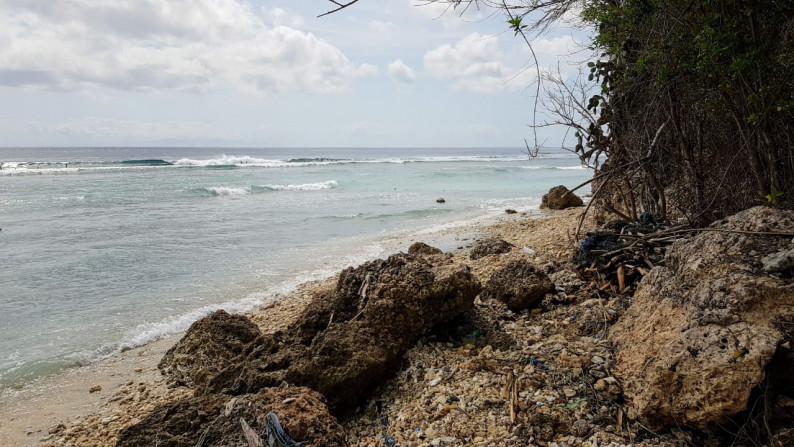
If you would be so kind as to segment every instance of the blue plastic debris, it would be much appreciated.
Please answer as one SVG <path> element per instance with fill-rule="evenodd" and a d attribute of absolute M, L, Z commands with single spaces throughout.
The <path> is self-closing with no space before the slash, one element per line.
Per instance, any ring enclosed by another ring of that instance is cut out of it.
<path fill-rule="evenodd" d="M 304 447 L 305 443 L 292 440 L 286 433 L 280 424 L 277 417 L 274 413 L 270 412 L 266 418 L 266 428 L 268 444 L 269 447 Z"/>

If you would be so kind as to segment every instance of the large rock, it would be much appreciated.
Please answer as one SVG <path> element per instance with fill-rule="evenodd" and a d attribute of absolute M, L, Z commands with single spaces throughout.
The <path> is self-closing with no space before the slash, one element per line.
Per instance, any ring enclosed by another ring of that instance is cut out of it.
<path fill-rule="evenodd" d="M 203 384 L 207 377 L 216 375 L 232 359 L 240 355 L 256 339 L 261 335 L 257 326 L 245 317 L 240 315 L 231 315 L 223 310 L 219 310 L 206 317 L 193 323 L 184 336 L 176 345 L 169 349 L 159 363 L 158 367 L 168 379 L 171 384 L 192 387 Z"/>
<path fill-rule="evenodd" d="M 514 246 L 511 244 L 501 239 L 495 238 L 488 238 L 475 243 L 470 252 L 470 258 L 474 260 L 490 255 L 497 255 L 510 252 Z"/>
<path fill-rule="evenodd" d="M 705 430 L 717 427 L 745 409 L 753 389 L 765 379 L 764 370 L 786 336 L 780 322 L 794 321 L 794 294 L 790 280 L 767 276 L 763 270 L 761 258 L 788 248 L 792 238 L 759 236 L 725 232 L 704 232 L 690 240 L 679 240 L 668 250 L 665 267 L 656 267 L 642 280 L 629 309 L 610 330 L 609 337 L 617 348 L 617 368 L 624 384 L 627 403 L 653 428 L 684 426 Z M 794 230 L 794 212 L 755 207 L 711 225 L 717 229 L 759 232 Z"/>
<path fill-rule="evenodd" d="M 560 210 L 572 207 L 584 206 L 582 199 L 571 192 L 563 185 L 552 187 L 542 198 L 541 208 L 545 208 L 557 210 Z"/>
<path fill-rule="evenodd" d="M 512 310 L 517 312 L 532 307 L 544 298 L 547 293 L 553 293 L 555 289 L 554 285 L 546 274 L 538 270 L 533 264 L 526 260 L 515 260 L 496 270 L 486 284 L 481 296 L 482 299 L 492 298 L 504 302 Z"/>
<path fill-rule="evenodd" d="M 428 330 L 472 308 L 474 299 L 482 287 L 466 266 L 452 264 L 447 260 L 435 260 L 436 264 L 421 256 L 398 254 L 383 260 L 377 260 L 342 271 L 335 293 L 316 297 L 298 319 L 285 331 L 260 337 L 251 343 L 241 355 L 231 360 L 221 356 L 216 361 L 224 365 L 220 371 L 196 372 L 192 378 L 198 394 L 226 393 L 231 394 L 255 393 L 263 388 L 277 386 L 283 382 L 308 387 L 322 393 L 328 400 L 332 410 L 348 409 L 365 399 L 376 386 L 390 377 L 400 366 L 404 353 Z"/>
<path fill-rule="evenodd" d="M 256 394 L 249 394 L 235 397 L 219 394 L 192 397 L 159 406 L 140 422 L 123 430 L 117 442 L 118 447 L 158 446 L 165 447 L 193 447 L 199 444 L 199 440 L 203 435 L 204 441 L 200 444 L 205 447 L 248 447 L 239 421 L 242 417 L 267 445 L 265 419 L 269 412 L 273 412 L 288 435 L 297 442 L 306 442 L 307 447 L 342 447 L 347 445 L 342 427 L 330 413 L 320 394 L 306 388 L 288 388 L 281 389 L 268 389 Z"/>

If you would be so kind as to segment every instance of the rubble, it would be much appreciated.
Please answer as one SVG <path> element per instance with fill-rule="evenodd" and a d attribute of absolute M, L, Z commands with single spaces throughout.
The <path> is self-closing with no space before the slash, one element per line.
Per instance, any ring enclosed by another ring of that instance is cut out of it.
<path fill-rule="evenodd" d="M 121 431 L 117 447 L 152 446 L 156 445 L 192 447 L 199 444 L 205 447 L 248 446 L 239 420 L 244 419 L 255 432 L 265 434 L 266 415 L 273 412 L 290 437 L 305 442 L 307 447 L 340 447 L 347 446 L 342 429 L 335 418 L 330 415 L 321 395 L 306 388 L 287 387 L 282 389 L 267 389 L 257 394 L 249 394 L 235 397 L 218 394 L 191 397 L 158 406 L 140 422 Z"/>

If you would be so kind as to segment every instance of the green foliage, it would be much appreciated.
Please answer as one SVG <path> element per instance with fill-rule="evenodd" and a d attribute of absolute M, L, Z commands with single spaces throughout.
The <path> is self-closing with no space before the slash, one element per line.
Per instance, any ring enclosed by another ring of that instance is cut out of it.
<path fill-rule="evenodd" d="M 527 25 L 522 24 L 522 17 L 518 16 L 517 16 L 508 20 L 508 24 L 510 25 L 510 29 L 511 29 L 515 32 L 515 36 L 522 32 L 527 28 Z"/>
<path fill-rule="evenodd" d="M 769 203 L 772 203 L 773 205 L 777 205 L 780 201 L 784 193 L 782 191 L 778 191 L 773 188 L 772 188 L 769 194 L 765 197 Z"/>
<path fill-rule="evenodd" d="M 631 205 L 663 213 L 668 198 L 680 212 L 706 220 L 758 203 L 758 198 L 765 195 L 769 204 L 784 204 L 794 190 L 794 59 L 794 3 L 741 0 L 585 0 L 582 18 L 597 30 L 592 47 L 600 52 L 598 59 L 588 63 L 590 81 L 599 84 L 601 90 L 586 103 L 587 110 L 597 114 L 598 122 L 583 133 L 589 147 L 601 146 L 600 151 L 610 157 L 606 168 L 612 169 L 620 180 L 610 200 L 619 196 L 624 208 Z M 636 170 L 638 161 L 642 161 L 644 169 Z M 598 127 L 606 126 L 609 138 Z"/>

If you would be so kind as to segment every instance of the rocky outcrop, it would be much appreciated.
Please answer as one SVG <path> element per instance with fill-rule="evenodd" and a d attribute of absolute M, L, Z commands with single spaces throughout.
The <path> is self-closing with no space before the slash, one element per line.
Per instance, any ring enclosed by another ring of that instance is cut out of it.
<path fill-rule="evenodd" d="M 553 293 L 555 289 L 554 285 L 546 274 L 540 271 L 531 263 L 525 260 L 515 260 L 496 270 L 486 284 L 481 296 L 482 299 L 494 299 L 504 302 L 510 310 L 517 312 L 532 307 L 542 300 L 547 293 Z"/>
<path fill-rule="evenodd" d="M 628 405 L 652 428 L 683 426 L 706 430 L 724 424 L 731 417 L 745 410 L 752 391 L 764 378 L 764 370 L 784 340 L 791 337 L 780 323 L 794 321 L 794 294 L 790 279 L 768 276 L 763 269 L 762 258 L 789 248 L 791 238 L 714 231 L 702 233 L 691 239 L 677 241 L 667 252 L 666 267 L 656 267 L 642 280 L 629 309 L 610 330 L 609 337 L 617 349 L 617 369 L 624 385 Z M 742 212 L 712 225 L 715 229 L 757 232 L 794 232 L 794 212 L 757 207 Z"/>
<path fill-rule="evenodd" d="M 172 384 L 192 387 L 203 384 L 206 378 L 216 375 L 221 369 L 233 359 L 238 356 L 256 339 L 261 335 L 257 326 L 245 317 L 240 315 L 231 315 L 223 310 L 218 310 L 210 315 L 193 323 L 184 336 L 178 343 L 168 350 L 158 365 L 159 368 Z"/>
<path fill-rule="evenodd" d="M 422 242 L 416 242 L 409 247 L 408 252 L 411 255 L 434 255 L 443 254 L 443 251 L 437 248 Z"/>
<path fill-rule="evenodd" d="M 495 238 L 488 238 L 475 243 L 470 252 L 470 258 L 474 260 L 490 255 L 497 255 L 510 252 L 514 246 L 511 244 L 501 239 Z"/>
<path fill-rule="evenodd" d="M 219 394 L 192 397 L 175 402 L 161 405 L 140 422 L 121 431 L 117 444 L 118 447 L 162 446 L 177 447 L 192 447 L 200 444 L 205 447 L 248 446 L 241 427 L 241 417 L 266 442 L 266 416 L 271 412 L 277 415 L 279 422 L 291 438 L 308 446 L 318 446 L 341 447 L 346 445 L 343 429 L 330 413 L 320 394 L 306 388 L 288 388 L 282 389 L 268 389 L 256 394 L 249 394 L 235 397 Z M 203 436 L 203 443 L 198 442 Z"/>
<path fill-rule="evenodd" d="M 542 198 L 541 208 L 545 208 L 557 210 L 560 210 L 572 207 L 584 206 L 582 199 L 571 192 L 563 185 L 552 187 Z"/>
<path fill-rule="evenodd" d="M 435 264 L 423 256 L 399 254 L 384 260 L 377 260 L 342 271 L 335 292 L 315 298 L 297 320 L 285 331 L 260 337 L 250 343 L 242 354 L 231 360 L 222 355 L 213 361 L 224 366 L 218 371 L 195 371 L 191 379 L 198 394 L 239 394 L 254 393 L 264 388 L 278 386 L 283 382 L 308 387 L 325 395 L 332 410 L 344 410 L 352 407 L 366 398 L 371 390 L 388 378 L 398 369 L 405 352 L 428 330 L 472 308 L 474 299 L 482 287 L 466 266 L 452 264 L 448 259 L 434 259 Z M 173 356 L 181 355 L 180 348 L 176 347 Z M 170 374 L 169 370 L 163 369 L 163 374 Z"/>

